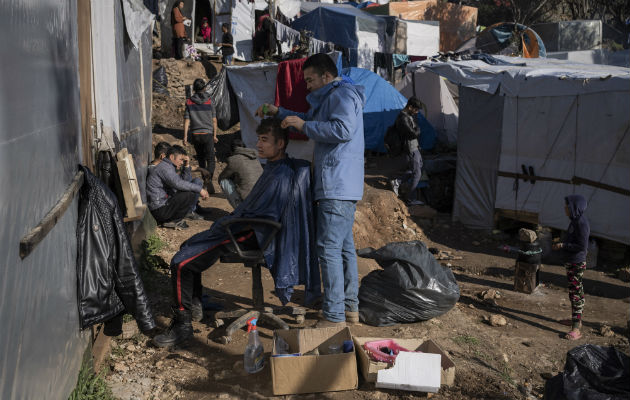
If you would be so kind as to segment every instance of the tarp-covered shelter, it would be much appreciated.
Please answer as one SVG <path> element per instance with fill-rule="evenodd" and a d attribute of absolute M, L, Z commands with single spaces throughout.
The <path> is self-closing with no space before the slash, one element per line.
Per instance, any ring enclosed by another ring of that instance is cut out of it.
<path fill-rule="evenodd" d="M 67 399 L 76 384 L 83 357 L 91 339 L 91 331 L 80 331 L 77 297 L 77 241 L 78 197 L 74 197 L 49 231 L 28 254 L 20 254 L 20 240 L 35 228 L 72 187 L 80 163 L 95 169 L 97 150 L 125 147 L 133 154 L 138 178 L 144 178 L 151 147 L 151 17 L 139 0 L 97 0 L 73 2 L 26 1 L 0 3 L 0 29 L 4 41 L 2 46 L 3 72 L 0 77 L 0 151 L 4 167 L 0 179 L 2 190 L 0 196 L 0 253 L 2 257 L 0 300 L 0 319 L 2 323 L 0 340 L 0 399 Z"/>
<path fill-rule="evenodd" d="M 276 81 L 278 66 L 274 63 L 258 63 L 245 66 L 231 66 L 227 68 L 229 80 L 238 101 L 238 107 L 242 139 L 248 147 L 254 147 L 257 139 L 255 130 L 260 120 L 255 114 L 256 109 L 263 103 L 273 103 L 275 99 Z M 399 111 L 406 105 L 407 99 L 386 81 L 371 71 L 358 68 L 349 68 L 342 71 L 343 74 L 349 76 L 356 84 L 364 86 L 367 101 L 364 110 L 364 123 L 365 145 L 367 150 L 386 152 L 383 143 L 385 131 L 394 121 Z M 291 140 L 286 152 L 292 157 L 312 160 L 313 141 Z M 422 129 L 421 146 L 426 149 L 432 149 L 437 135 L 431 124 L 420 114 L 418 118 L 420 128 Z"/>
<path fill-rule="evenodd" d="M 530 59 L 495 56 L 499 59 L 517 65 L 491 65 L 481 61 L 423 62 L 422 67 L 459 84 L 459 122 L 457 171 L 453 217 L 469 227 L 492 229 L 495 210 L 505 210 L 518 219 L 526 217 L 546 226 L 565 230 L 569 222 L 563 212 L 564 196 L 581 193 L 588 201 L 587 215 L 591 225 L 591 235 L 630 245 L 630 113 L 630 69 L 603 65 L 588 65 L 544 59 Z"/>
<path fill-rule="evenodd" d="M 468 6 L 458 5 L 453 3 L 434 0 L 420 0 L 416 1 L 394 2 L 379 6 L 371 7 L 363 9 L 368 13 L 376 15 L 391 15 L 406 20 L 439 21 L 440 31 L 440 51 L 448 51 L 455 50 L 459 44 L 475 35 L 477 19 L 477 8 Z M 406 54 L 415 55 L 421 55 L 410 52 Z"/>
<path fill-rule="evenodd" d="M 488 54 L 497 54 L 510 55 L 519 54 L 526 58 L 546 57 L 546 48 L 540 36 L 533 30 L 525 25 L 508 22 L 500 22 L 487 27 L 476 36 L 461 44 L 456 51 L 459 53 L 469 53 L 480 52 Z"/>
<path fill-rule="evenodd" d="M 456 145 L 457 141 L 457 137 L 459 110 L 457 102 L 458 94 L 458 90 L 457 86 L 440 76 L 413 63 L 407 67 L 407 73 L 401 82 L 396 85 L 396 89 L 407 98 L 414 96 L 420 100 L 426 107 L 426 117 L 429 122 L 435 129 L 437 136 L 437 140 L 443 144 L 452 147 Z"/>
<path fill-rule="evenodd" d="M 572 21 L 563 21 L 535 24 L 530 27 L 541 37 L 548 52 L 586 50 L 601 49 L 602 41 L 602 20 L 574 20 Z"/>

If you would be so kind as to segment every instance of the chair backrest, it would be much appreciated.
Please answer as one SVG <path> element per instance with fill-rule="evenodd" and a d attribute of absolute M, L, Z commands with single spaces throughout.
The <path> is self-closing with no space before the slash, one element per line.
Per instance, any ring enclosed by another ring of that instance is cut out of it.
<path fill-rule="evenodd" d="M 272 220 L 259 218 L 232 218 L 223 222 L 222 225 L 227 232 L 231 242 L 230 244 L 234 247 L 234 252 L 226 254 L 221 257 L 221 262 L 232 263 L 242 262 L 247 263 L 264 263 L 264 252 L 282 227 L 282 224 Z M 231 228 L 235 224 L 250 226 L 253 230 L 255 226 L 262 226 L 271 228 L 269 235 L 265 237 L 258 249 L 243 249 L 240 244 Z"/>

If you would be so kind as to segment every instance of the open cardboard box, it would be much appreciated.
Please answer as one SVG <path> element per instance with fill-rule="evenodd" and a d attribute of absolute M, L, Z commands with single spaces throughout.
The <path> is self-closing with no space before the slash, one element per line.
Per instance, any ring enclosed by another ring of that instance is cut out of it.
<path fill-rule="evenodd" d="M 388 363 L 373 361 L 366 352 L 363 347 L 366 342 L 389 339 L 395 340 L 399 345 L 411 351 L 420 351 L 426 353 L 441 354 L 441 385 L 450 386 L 454 384 L 455 376 L 455 364 L 441 348 L 431 340 L 415 339 L 382 338 L 360 337 L 353 337 L 359 365 L 364 379 L 368 382 L 376 382 L 379 369 L 380 370 L 392 367 Z"/>
<path fill-rule="evenodd" d="M 270 360 L 274 395 L 310 393 L 357 389 L 358 385 L 358 376 L 355 350 L 349 353 L 325 354 L 330 344 L 342 345 L 344 340 L 353 340 L 350 331 L 347 327 L 342 329 L 336 328 L 308 329 L 276 330 L 274 334 L 273 347 Z M 300 353 L 300 356 L 273 357 L 277 354 L 276 339 L 280 335 L 289 345 L 289 353 Z M 321 355 L 302 355 L 318 348 Z"/>

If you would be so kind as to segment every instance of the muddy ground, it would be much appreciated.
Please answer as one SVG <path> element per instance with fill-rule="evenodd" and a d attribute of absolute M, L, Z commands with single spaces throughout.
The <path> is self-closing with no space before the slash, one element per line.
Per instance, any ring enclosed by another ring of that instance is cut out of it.
<path fill-rule="evenodd" d="M 628 284 L 605 272 L 589 269 L 584 276 L 586 296 L 583 338 L 574 342 L 561 338 L 568 328 L 555 321 L 571 316 L 564 270 L 561 265 L 543 265 L 540 276 L 543 283 L 533 295 L 514 292 L 514 259 L 497 249 L 502 244 L 517 245 L 515 230 L 485 233 L 466 229 L 452 221 L 450 214 L 440 213 L 432 215 L 426 210 L 409 210 L 386 186 L 386 178 L 395 166 L 388 159 L 376 157 L 367 160 L 365 195 L 358 208 L 354 233 L 357 247 L 379 247 L 391 241 L 422 240 L 427 246 L 448 251 L 458 259 L 439 261 L 452 270 L 460 286 L 461 296 L 456 306 L 442 316 L 423 322 L 389 327 L 351 326 L 352 335 L 358 336 L 432 339 L 451 357 L 457 367 L 454 387 L 443 387 L 433 399 L 497 399 L 542 398 L 545 380 L 563 369 L 567 351 L 580 344 L 613 345 L 627 353 L 629 349 L 626 326 L 630 295 Z M 249 375 L 243 371 L 242 355 L 248 338 L 245 330 L 237 331 L 229 345 L 217 343 L 225 328 L 213 328 L 212 312 L 207 312 L 203 321 L 194 324 L 195 338 L 188 345 L 168 350 L 154 348 L 146 336 L 131 332 L 114 340 L 106 367 L 107 380 L 115 395 L 122 399 L 257 399 L 272 397 L 271 373 L 268 365 L 259 374 Z M 251 272 L 241 265 L 217 263 L 203 274 L 204 292 L 228 310 L 251 305 Z M 213 210 L 206 221 L 189 221 L 190 228 L 180 231 L 157 228 L 156 233 L 165 244 L 158 254 L 167 263 L 183 241 L 193 234 L 209 228 L 214 220 L 230 212 L 231 208 L 222 194 L 216 194 L 201 204 Z M 146 288 L 161 327 L 167 326 L 170 317 L 171 289 L 168 269 L 143 270 Z M 418 393 L 377 389 L 360 377 L 358 390 L 342 392 L 289 396 L 284 398 L 328 399 L 403 399 L 419 397 Z M 154 142 L 182 140 L 181 114 L 174 101 L 155 99 L 154 110 L 161 124 L 156 125 Z M 220 135 L 216 176 L 222 169 L 235 129 Z M 273 293 L 273 280 L 265 269 L 263 275 L 266 304 L 280 305 Z M 284 320 L 294 328 L 308 328 L 316 323 L 316 310 L 309 310 L 305 323 L 298 326 L 291 317 Z M 374 261 L 358 258 L 360 278 L 379 267 Z M 271 351 L 272 331 L 261 325 L 259 332 L 267 354 Z M 492 315 L 502 316 L 507 324 L 498 327 L 492 326 L 485 320 Z M 492 288 L 499 294 L 493 299 L 481 299 L 479 293 Z M 293 301 L 299 304 L 303 293 L 298 287 Z M 133 329 L 132 321 L 126 324 Z"/>

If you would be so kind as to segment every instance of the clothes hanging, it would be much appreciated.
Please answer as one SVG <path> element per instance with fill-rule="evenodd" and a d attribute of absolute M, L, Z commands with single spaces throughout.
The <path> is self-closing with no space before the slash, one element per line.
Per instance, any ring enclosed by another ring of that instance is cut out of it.
<path fill-rule="evenodd" d="M 306 99 L 308 93 L 306 84 L 303 78 L 302 68 L 306 58 L 290 60 L 279 62 L 276 83 L 275 105 L 279 106 L 299 112 L 307 112 L 310 107 Z M 296 140 L 308 140 L 307 136 L 293 129 L 289 130 L 289 139 Z"/>

